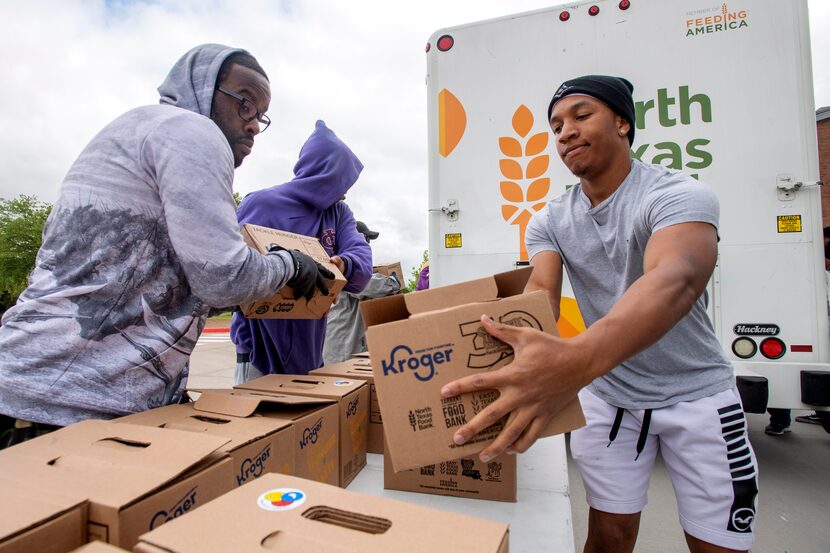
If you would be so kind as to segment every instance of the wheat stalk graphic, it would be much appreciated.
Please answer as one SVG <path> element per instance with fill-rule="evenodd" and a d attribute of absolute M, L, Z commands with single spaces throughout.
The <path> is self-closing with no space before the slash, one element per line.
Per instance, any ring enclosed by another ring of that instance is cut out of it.
<path fill-rule="evenodd" d="M 519 226 L 520 260 L 527 261 L 528 257 L 525 241 L 525 231 L 533 213 L 546 205 L 544 200 L 550 189 L 550 177 L 543 177 L 549 168 L 549 155 L 543 153 L 547 147 L 549 136 L 547 131 L 528 136 L 533 126 L 534 119 L 530 110 L 522 103 L 512 116 L 512 126 L 517 136 L 504 136 L 498 138 L 501 152 L 505 157 L 500 159 L 499 164 L 502 176 L 507 180 L 500 181 L 500 188 L 503 199 L 507 202 L 501 206 L 502 216 L 507 223 Z"/>

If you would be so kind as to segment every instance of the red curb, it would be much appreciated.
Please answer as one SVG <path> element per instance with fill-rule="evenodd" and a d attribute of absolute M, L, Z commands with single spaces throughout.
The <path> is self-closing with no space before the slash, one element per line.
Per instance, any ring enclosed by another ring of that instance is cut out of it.
<path fill-rule="evenodd" d="M 216 328 L 206 328 L 202 331 L 205 333 L 229 333 L 229 328 L 227 327 L 223 328 L 220 327 Z"/>

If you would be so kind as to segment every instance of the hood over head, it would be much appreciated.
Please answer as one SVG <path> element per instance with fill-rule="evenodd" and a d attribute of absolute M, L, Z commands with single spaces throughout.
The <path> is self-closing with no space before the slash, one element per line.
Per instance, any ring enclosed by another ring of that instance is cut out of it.
<path fill-rule="evenodd" d="M 325 209 L 336 203 L 356 182 L 363 168 L 362 164 L 352 151 L 326 125 L 324 121 L 317 120 L 314 131 L 301 149 L 298 161 L 294 167 L 295 179 L 285 185 L 290 187 L 295 198 L 317 209 Z"/>
<path fill-rule="evenodd" d="M 300 151 L 299 159 L 294 168 L 295 177 L 289 182 L 254 192 L 246 196 L 240 205 L 237 213 L 240 224 L 248 222 L 310 236 L 317 236 L 325 213 L 336 204 L 357 181 L 364 166 L 354 153 L 326 125 L 322 120 L 317 120 L 315 129 Z"/>
<path fill-rule="evenodd" d="M 160 104 L 172 105 L 210 117 L 212 102 L 216 81 L 221 65 L 227 57 L 236 52 L 249 53 L 242 49 L 229 47 L 219 44 L 204 44 L 193 48 L 181 57 L 172 67 L 165 80 L 158 88 L 160 96 Z"/>

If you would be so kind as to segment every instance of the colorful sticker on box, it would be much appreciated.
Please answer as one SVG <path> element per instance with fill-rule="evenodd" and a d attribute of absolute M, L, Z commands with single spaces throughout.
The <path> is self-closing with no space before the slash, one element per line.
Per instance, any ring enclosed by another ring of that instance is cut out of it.
<path fill-rule="evenodd" d="M 257 503 L 261 509 L 275 512 L 293 509 L 303 504 L 306 500 L 306 494 L 300 490 L 291 488 L 280 488 L 267 491 L 259 496 Z"/>
<path fill-rule="evenodd" d="M 350 386 L 354 384 L 354 382 L 350 380 L 338 380 L 333 384 L 336 386 Z"/>
<path fill-rule="evenodd" d="M 802 220 L 801 215 L 785 215 L 777 217 L 777 233 L 798 233 L 802 232 Z"/>

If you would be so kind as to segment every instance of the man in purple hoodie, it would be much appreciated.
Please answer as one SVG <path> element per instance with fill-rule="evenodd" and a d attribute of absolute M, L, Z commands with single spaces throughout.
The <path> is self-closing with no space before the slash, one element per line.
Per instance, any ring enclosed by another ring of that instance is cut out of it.
<path fill-rule="evenodd" d="M 350 149 L 321 121 L 317 121 L 315 130 L 302 148 L 294 171 L 295 177 L 289 182 L 254 192 L 246 196 L 236 213 L 240 225 L 249 223 L 309 236 L 316 236 L 348 281 L 344 291 L 360 293 L 372 276 L 372 250 L 358 230 L 351 210 L 342 200 L 357 180 L 364 166 Z M 231 323 L 231 337 L 237 348 L 237 363 L 236 382 L 240 383 L 264 374 L 304 374 L 323 365 L 322 352 L 326 329 L 326 317 L 318 320 L 249 319 L 236 312 Z"/>

